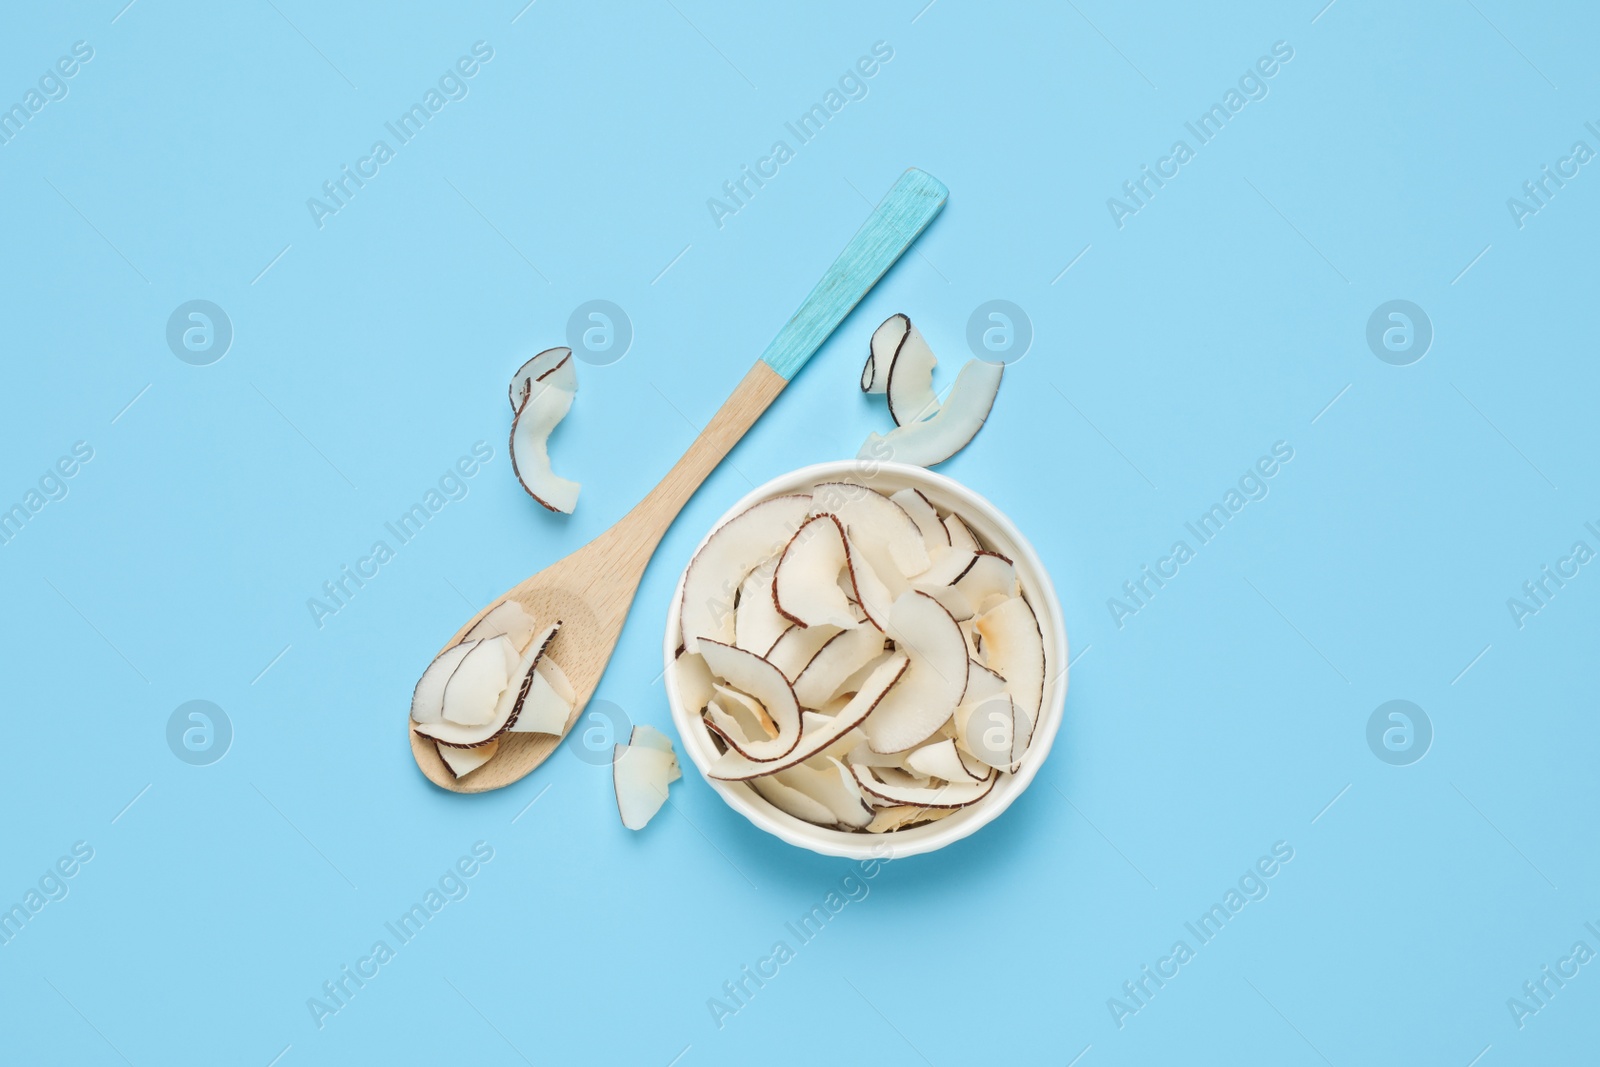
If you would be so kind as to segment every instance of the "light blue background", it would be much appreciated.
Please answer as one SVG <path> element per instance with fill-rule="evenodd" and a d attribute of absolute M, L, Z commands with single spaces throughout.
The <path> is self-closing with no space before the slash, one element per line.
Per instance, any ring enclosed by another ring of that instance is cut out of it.
<path fill-rule="evenodd" d="M 433 1062 L 872 1063 L 1562 1063 L 1593 1058 L 1600 963 L 1589 965 L 1519 1031 L 1505 1002 L 1597 925 L 1595 658 L 1598 578 L 1586 568 L 1520 630 L 1505 603 L 1597 521 L 1593 244 L 1600 182 L 1588 166 L 1520 230 L 1505 203 L 1600 120 L 1593 12 L 1577 2 L 1531 11 L 1504 0 L 1210 5 L 827 3 L 754 8 L 687 0 L 598 5 L 552 0 L 402 6 L 99 0 L 12 10 L 0 42 L 0 103 L 14 102 L 79 39 L 95 56 L 0 154 L 0 310 L 5 326 L 0 500 L 8 507 L 80 439 L 95 457 L 0 553 L 8 747 L 0 901 L 16 901 L 77 840 L 96 856 L 0 953 L 5 1060 L 80 1064 Z M 658 653 L 667 598 L 693 544 L 750 485 L 806 463 L 848 456 L 888 415 L 854 388 L 870 328 L 895 310 L 912 314 L 954 375 L 970 310 L 993 297 L 1024 306 L 1038 334 L 975 443 L 943 468 L 1004 507 L 1041 551 L 1060 590 L 1076 659 L 1063 730 L 1034 787 L 995 825 L 942 853 L 891 864 L 721 1030 L 705 1005 L 851 869 L 761 835 L 691 773 L 645 833 L 620 828 L 607 772 L 560 752 L 531 778 L 490 796 L 458 797 L 430 787 L 412 764 L 402 727 L 409 691 L 429 655 L 479 604 L 599 533 L 655 484 L 907 164 L 948 183 L 950 206 L 700 491 L 660 548 L 599 696 L 668 728 Z M 580 369 L 583 393 L 555 443 L 556 466 L 585 484 L 576 516 L 546 515 L 514 484 L 505 452 L 507 376 L 592 297 L 624 306 L 637 336 L 621 363 Z M 1121 230 L 1105 205 L 1278 40 L 1295 50 L 1268 88 Z M 320 1031 L 305 1004 L 480 839 L 495 859 Z M 495 58 L 321 230 L 304 204 L 480 39 Z M 879 40 L 895 57 L 744 209 L 718 229 L 705 204 Z M 305 603 L 481 439 L 494 460 L 320 630 Z M 1105 604 L 1280 439 L 1295 459 L 1121 629 Z M 1294 861 L 1122 1029 L 1106 1006 L 1278 840 Z M 237 336 L 216 365 L 182 364 L 163 340 L 171 310 L 198 297 L 225 307 Z M 1367 316 L 1392 297 L 1421 304 L 1437 333 L 1420 363 L 1388 366 L 1365 346 Z M 166 718 L 187 699 L 215 700 L 236 730 L 224 760 L 193 768 L 168 752 Z M 1394 697 L 1422 705 L 1437 734 L 1420 763 L 1390 767 L 1367 749 L 1367 716 Z"/>

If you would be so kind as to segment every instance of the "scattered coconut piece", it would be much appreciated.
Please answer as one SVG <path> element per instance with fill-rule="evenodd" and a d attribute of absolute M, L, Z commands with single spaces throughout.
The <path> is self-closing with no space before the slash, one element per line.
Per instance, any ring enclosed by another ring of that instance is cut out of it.
<path fill-rule="evenodd" d="M 834 515 L 824 513 L 810 517 L 795 534 L 779 559 L 773 576 L 772 595 L 778 613 L 795 625 L 806 627 L 826 625 L 848 630 L 858 625 L 837 579 L 848 566 L 844 527 Z"/>
<path fill-rule="evenodd" d="M 613 768 L 614 790 L 621 819 L 626 828 L 636 831 L 642 829 L 667 801 L 669 784 L 681 777 L 676 758 L 669 749 L 665 751 L 648 745 L 617 744 L 614 750 Z"/>
<path fill-rule="evenodd" d="M 864 393 L 881 394 L 887 392 L 889 371 L 898 350 L 910 329 L 910 320 L 904 313 L 896 313 L 884 321 L 874 332 L 869 341 L 869 353 L 862 373 L 861 388 Z"/>
<path fill-rule="evenodd" d="M 448 745 L 435 743 L 438 753 L 455 778 L 459 779 L 463 778 L 487 763 L 498 750 L 499 740 L 494 740 L 474 748 L 458 748 Z"/>
<path fill-rule="evenodd" d="M 534 382 L 547 378 L 560 367 L 570 364 L 571 348 L 558 347 L 542 351 L 523 364 L 512 377 L 509 393 L 513 413 L 519 411 L 528 396 Z"/>
<path fill-rule="evenodd" d="M 717 528 L 690 562 L 685 576 L 680 621 L 685 648 L 691 653 L 698 652 L 701 636 L 726 644 L 736 641 L 734 594 L 753 570 L 782 551 L 806 519 L 812 499 L 809 494 L 780 496 L 757 504 Z"/>
<path fill-rule="evenodd" d="M 1005 371 L 1004 363 L 988 363 L 983 360 L 967 360 L 945 400 L 927 419 L 894 429 L 883 435 L 871 434 L 856 455 L 860 459 L 888 459 L 921 467 L 934 467 L 965 448 L 983 427 L 1000 389 L 1000 377 Z"/>
<path fill-rule="evenodd" d="M 509 448 L 514 472 L 525 490 L 547 510 L 570 514 L 575 508 L 581 487 L 579 483 L 560 477 L 552 469 L 548 452 L 548 437 L 569 411 L 577 390 L 575 374 L 566 389 L 548 380 L 534 380 L 513 421 Z M 570 356 L 561 366 L 572 366 Z"/>
<path fill-rule="evenodd" d="M 983 426 L 997 394 L 1005 365 L 973 359 L 963 366 L 943 403 L 927 418 L 898 427 L 885 435 L 871 434 L 858 453 L 858 458 L 888 460 L 929 467 L 942 463 L 968 444 Z"/>
<path fill-rule="evenodd" d="M 891 416 L 898 426 L 908 426 L 929 418 L 940 407 L 932 382 L 937 359 L 917 328 L 907 320 L 907 330 L 889 367 L 886 391 Z"/>

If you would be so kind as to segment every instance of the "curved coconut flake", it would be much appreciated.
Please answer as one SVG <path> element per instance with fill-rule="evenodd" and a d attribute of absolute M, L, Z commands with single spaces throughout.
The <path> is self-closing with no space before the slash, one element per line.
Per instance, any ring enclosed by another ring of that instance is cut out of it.
<path fill-rule="evenodd" d="M 967 688 L 962 701 L 967 704 L 976 704 L 1000 695 L 1006 692 L 1006 678 L 975 660 L 969 659 Z"/>
<path fill-rule="evenodd" d="M 753 780 L 750 784 L 757 794 L 780 811 L 806 822 L 823 826 L 834 826 L 837 820 L 830 808 L 795 788 L 771 777 Z"/>
<path fill-rule="evenodd" d="M 876 768 L 852 767 L 852 772 L 866 795 L 891 804 L 902 804 L 933 808 L 958 808 L 967 806 L 987 796 L 998 779 L 998 775 L 992 771 L 984 781 L 948 782 L 942 785 L 918 786 L 885 781 L 883 777 L 891 772 Z"/>
<path fill-rule="evenodd" d="M 715 690 L 717 703 L 739 724 L 743 736 L 753 739 L 774 738 L 780 733 L 777 725 L 759 701 L 748 695 L 722 685 L 716 685 Z"/>
<path fill-rule="evenodd" d="M 898 426 L 908 426 L 932 417 L 940 407 L 932 382 L 937 359 L 917 328 L 908 321 L 906 333 L 887 371 L 886 394 L 891 415 Z"/>
<path fill-rule="evenodd" d="M 535 677 L 535 667 L 561 627 L 559 620 L 534 636 L 501 694 L 489 721 L 481 725 L 465 726 L 449 721 L 414 726 L 417 733 L 433 738 L 440 743 L 463 748 L 478 747 L 510 730 L 515 726 Z M 503 637 L 490 640 L 508 640 Z"/>
<path fill-rule="evenodd" d="M 813 490 L 813 515 L 825 509 L 836 515 L 852 540 L 861 548 L 869 563 L 895 597 L 905 590 L 906 578 L 922 575 L 930 565 L 929 552 L 915 520 L 893 500 L 865 486 L 847 482 L 819 483 Z"/>
<path fill-rule="evenodd" d="M 1033 720 L 1019 706 L 1012 694 L 1004 694 L 958 710 L 955 717 L 960 744 L 970 755 L 983 764 L 1001 771 L 1016 771 L 1030 742 L 1033 731 Z"/>
<path fill-rule="evenodd" d="M 678 771 L 678 762 L 672 741 L 665 734 L 653 727 L 646 724 L 639 724 L 632 728 L 628 744 L 632 747 L 647 747 L 663 752 L 672 757 L 674 772 Z M 682 773 L 675 773 L 671 780 L 676 780 Z"/>
<path fill-rule="evenodd" d="M 860 743 L 849 751 L 843 759 L 847 765 L 904 770 L 907 752 L 879 753 L 872 750 L 864 732 L 858 730 L 853 732 L 859 734 L 862 739 Z"/>
<path fill-rule="evenodd" d="M 867 833 L 883 833 L 906 829 L 936 821 L 955 813 L 959 808 L 930 808 L 914 805 L 893 805 L 878 808 L 871 823 L 865 828 Z"/>
<path fill-rule="evenodd" d="M 621 820 L 626 828 L 636 831 L 644 827 L 667 800 L 669 783 L 681 777 L 675 756 L 650 746 L 615 745 L 613 764 L 614 790 Z"/>
<path fill-rule="evenodd" d="M 768 761 L 779 759 L 792 751 L 800 740 L 801 732 L 800 708 L 788 679 L 771 662 L 745 650 L 702 638 L 700 651 L 713 675 L 724 679 L 730 686 L 758 700 L 778 729 L 777 737 L 747 743 L 744 754 L 753 761 Z"/>
<path fill-rule="evenodd" d="M 771 589 L 777 612 L 798 626 L 807 627 L 822 625 L 848 629 L 858 625 L 845 594 L 839 587 L 838 576 L 848 567 L 844 528 L 835 516 L 824 513 L 808 518 L 791 540 L 777 563 Z"/>
<path fill-rule="evenodd" d="M 837 691 L 841 695 L 852 695 L 861 689 L 870 675 L 876 668 L 895 654 L 892 650 L 887 650 L 845 679 Z"/>
<path fill-rule="evenodd" d="M 802 707 L 821 708 L 841 692 L 841 687 L 846 680 L 883 654 L 885 645 L 884 635 L 874 627 L 865 626 L 842 631 L 823 645 L 794 680 L 794 691 Z"/>
<path fill-rule="evenodd" d="M 967 649 L 958 624 L 938 601 L 924 593 L 912 591 L 897 599 L 890 614 L 889 634 L 899 650 L 909 655 L 910 665 L 903 680 L 888 694 L 862 726 L 873 750 L 882 753 L 897 752 L 919 744 L 937 731 L 961 702 L 967 682 Z"/>
<path fill-rule="evenodd" d="M 699 640 L 702 636 L 728 645 L 736 640 L 734 594 L 754 569 L 781 552 L 806 519 L 811 501 L 809 494 L 779 496 L 756 504 L 718 527 L 692 559 L 686 572 L 679 619 L 684 645 L 689 653 L 699 652 Z"/>
<path fill-rule="evenodd" d="M 776 557 L 761 564 L 740 583 L 738 599 L 734 614 L 735 622 L 735 644 L 739 647 L 764 656 L 792 622 L 780 613 L 773 588 L 774 576 L 780 557 Z"/>
<path fill-rule="evenodd" d="M 944 517 L 943 522 L 952 547 L 957 548 L 962 548 L 975 552 L 979 551 L 982 547 L 977 538 L 965 521 L 952 512 Z"/>
<path fill-rule="evenodd" d="M 513 412 L 519 411 L 528 396 L 533 383 L 553 376 L 552 372 L 564 366 L 570 371 L 571 348 L 558 347 L 542 351 L 525 362 L 512 377 L 509 392 L 509 398 Z M 570 391 L 576 392 L 575 384 Z"/>
<path fill-rule="evenodd" d="M 850 702 L 827 722 L 820 723 L 813 719 L 801 733 L 801 741 L 784 757 L 775 761 L 757 762 L 731 748 L 717 759 L 707 771 L 708 777 L 723 780 L 747 780 L 771 774 L 815 756 L 831 747 L 860 725 L 872 712 L 887 692 L 892 691 L 908 669 L 908 658 L 902 654 L 896 654 L 879 666 L 868 681 Z"/>
<path fill-rule="evenodd" d="M 953 583 L 975 607 L 998 595 L 1007 598 L 1021 595 L 1021 589 L 1015 566 L 1011 560 L 999 554 L 980 549 L 973 557 L 968 567 Z"/>
<path fill-rule="evenodd" d="M 873 809 L 864 798 L 859 784 L 849 770 L 836 759 L 824 759 L 820 768 L 802 763 L 775 774 L 773 780 L 798 791 L 825 806 L 830 812 L 834 823 L 854 829 L 862 829 L 873 819 Z"/>
<path fill-rule="evenodd" d="M 858 545 L 854 536 L 846 529 L 845 540 L 850 586 L 855 592 L 854 600 L 860 607 L 868 622 L 881 631 L 886 628 L 888 613 L 895 597 Z"/>
<path fill-rule="evenodd" d="M 570 410 L 576 391 L 560 388 L 545 382 L 535 382 L 513 422 L 509 447 L 514 473 L 525 490 L 542 506 L 551 511 L 570 514 L 575 508 L 581 487 L 579 483 L 560 477 L 552 469 L 548 452 L 548 437 Z"/>
<path fill-rule="evenodd" d="M 834 626 L 818 625 L 809 627 L 791 626 L 776 642 L 765 658 L 775 665 L 787 679 L 796 680 L 801 672 L 823 646 L 840 631 Z"/>
<path fill-rule="evenodd" d="M 475 748 L 460 748 L 436 743 L 436 748 L 441 758 L 456 779 L 463 778 L 488 762 L 498 750 L 499 740 L 494 740 Z"/>
<path fill-rule="evenodd" d="M 680 649 L 669 670 L 668 684 L 674 686 L 684 706 L 693 710 L 703 709 L 713 694 L 715 682 L 701 655 Z"/>
<path fill-rule="evenodd" d="M 876 328 L 869 341 L 869 354 L 862 373 L 861 384 L 862 391 L 869 394 L 881 394 L 887 392 L 888 374 L 896 353 L 910 328 L 910 320 L 904 313 L 893 314 Z"/>
<path fill-rule="evenodd" d="M 443 697 L 448 681 L 465 656 L 479 643 L 475 639 L 452 646 L 439 654 L 429 665 L 415 687 L 412 701 L 411 718 L 418 723 L 436 723 L 443 720 Z"/>
<path fill-rule="evenodd" d="M 976 619 L 975 626 L 982 639 L 984 663 L 1007 679 L 1008 689 L 1030 721 L 1036 719 L 1041 707 L 1046 667 L 1042 634 L 1033 611 L 1025 599 L 1019 596 L 1010 599 Z"/>
<path fill-rule="evenodd" d="M 914 578 L 913 586 L 925 592 L 932 592 L 943 587 L 952 585 L 972 566 L 975 554 L 968 549 L 951 547 L 938 555 L 924 573 Z"/>
<path fill-rule="evenodd" d="M 516 654 L 521 655 L 532 637 L 537 625 L 534 618 L 518 600 L 508 599 L 495 604 L 464 636 L 462 640 L 486 638 L 503 635 L 510 639 Z"/>
<path fill-rule="evenodd" d="M 947 739 L 915 749 L 906 756 L 905 764 L 918 774 L 950 782 L 980 781 L 988 775 L 983 773 L 971 774 L 960 758 L 955 742 Z"/>
<path fill-rule="evenodd" d="M 713 697 L 704 707 L 702 720 L 707 729 L 723 742 L 724 748 L 739 752 L 752 739 L 762 736 L 759 732 L 753 732 L 744 725 L 723 707 L 717 698 Z"/>
<path fill-rule="evenodd" d="M 974 618 L 958 622 L 967 644 L 969 658 L 976 660 L 981 660 L 981 635 L 977 632 Z"/>
<path fill-rule="evenodd" d="M 508 732 L 537 732 L 559 736 L 564 733 L 576 701 L 576 691 L 558 665 L 548 655 L 538 657 L 534 667 L 532 681 L 515 720 L 508 728 Z"/>
<path fill-rule="evenodd" d="M 926 419 L 897 427 L 885 435 L 871 434 L 858 453 L 858 458 L 895 461 L 928 467 L 944 462 L 969 443 L 983 426 L 997 394 L 1005 365 L 973 359 L 962 367 L 945 401 Z"/>
<path fill-rule="evenodd" d="M 462 659 L 448 681 L 444 691 L 442 708 L 444 720 L 463 726 L 480 726 L 490 721 L 494 714 L 498 700 L 508 684 L 507 652 L 511 647 L 510 639 L 502 635 L 479 641 Z M 515 652 L 511 661 L 515 665 Z"/>
<path fill-rule="evenodd" d="M 934 506 L 919 489 L 908 487 L 892 494 L 889 498 L 910 516 L 921 533 L 930 556 L 939 549 L 949 547 L 951 543 L 949 533 Z"/>

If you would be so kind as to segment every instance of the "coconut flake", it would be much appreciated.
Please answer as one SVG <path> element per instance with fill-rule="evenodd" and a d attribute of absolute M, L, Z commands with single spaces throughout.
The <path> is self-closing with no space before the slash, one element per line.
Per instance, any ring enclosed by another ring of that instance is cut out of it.
<path fill-rule="evenodd" d="M 910 328 L 910 320 L 904 313 L 898 313 L 889 317 L 874 331 L 869 343 L 869 352 L 861 379 L 861 391 L 871 394 L 882 394 L 887 392 L 889 371 L 899 348 Z"/>
<path fill-rule="evenodd" d="M 884 652 L 885 636 L 874 627 L 866 626 L 842 631 L 827 641 L 801 671 L 794 681 L 795 694 L 803 708 L 821 708 L 839 694 L 845 681 Z"/>
<path fill-rule="evenodd" d="M 735 613 L 735 645 L 764 656 L 792 622 L 779 612 L 774 591 L 774 576 L 780 557 L 775 557 L 759 565 L 741 582 Z"/>
<path fill-rule="evenodd" d="M 907 330 L 888 369 L 886 392 L 891 416 L 899 427 L 909 426 L 931 417 L 940 407 L 932 384 L 933 374 L 937 359 L 917 328 L 907 320 Z"/>
<path fill-rule="evenodd" d="M 569 411 L 576 393 L 576 378 L 572 377 L 571 388 L 563 388 L 547 380 L 533 382 L 526 399 L 518 410 L 512 425 L 509 448 L 514 472 L 525 490 L 547 510 L 570 514 L 575 508 L 581 487 L 579 483 L 560 477 L 552 469 L 548 452 L 548 437 Z M 570 366 L 570 357 L 564 365 Z"/>
<path fill-rule="evenodd" d="M 419 724 L 437 723 L 443 720 L 443 698 L 447 683 L 462 660 L 479 642 L 475 640 L 462 642 L 443 651 L 429 665 L 415 687 L 412 701 L 411 718 Z"/>
<path fill-rule="evenodd" d="M 571 348 L 558 347 L 542 351 L 523 364 L 512 377 L 509 394 L 512 411 L 518 412 L 529 395 L 533 382 L 554 377 L 554 372 L 560 371 L 565 382 L 565 375 L 570 373 L 573 384 L 570 391 L 576 392 L 574 369 L 570 366 Z"/>
<path fill-rule="evenodd" d="M 957 623 L 936 600 L 921 592 L 910 591 L 896 601 L 890 615 L 889 635 L 911 659 L 906 675 L 862 725 L 873 750 L 882 753 L 896 752 L 919 744 L 940 728 L 960 703 L 966 684 L 966 646 Z"/>
<path fill-rule="evenodd" d="M 896 654 L 879 666 L 868 681 L 843 709 L 824 723 L 813 719 L 801 732 L 801 742 L 781 760 L 758 762 L 733 749 L 723 753 L 707 772 L 709 777 L 724 780 L 746 780 L 771 774 L 817 755 L 835 744 L 857 727 L 869 716 L 885 695 L 895 687 L 907 670 L 908 660 L 904 654 Z"/>
<path fill-rule="evenodd" d="M 499 746 L 499 740 L 494 740 L 474 748 L 459 748 L 436 742 L 436 748 L 441 758 L 456 779 L 463 778 L 484 765 L 495 755 Z"/>
<path fill-rule="evenodd" d="M 736 640 L 735 593 L 754 569 L 781 552 L 806 519 L 811 501 L 809 494 L 780 496 L 754 505 L 715 530 L 689 564 L 685 577 L 680 619 L 684 645 L 690 653 L 698 652 L 701 636 L 729 645 Z"/>
<path fill-rule="evenodd" d="M 714 676 L 724 679 L 730 686 L 757 699 L 778 729 L 777 737 L 748 743 L 744 752 L 748 758 L 759 761 L 777 760 L 794 749 L 801 736 L 800 708 L 787 678 L 771 662 L 745 650 L 705 639 L 701 643 L 701 653 Z"/>
<path fill-rule="evenodd" d="M 637 831 L 643 828 L 667 801 L 669 784 L 681 777 L 676 758 L 671 752 L 644 745 L 620 745 L 615 745 L 613 764 L 614 790 L 621 820 L 626 828 Z"/>
<path fill-rule="evenodd" d="M 1021 710 L 1031 719 L 1037 718 L 1041 708 L 1046 666 L 1042 635 L 1035 615 L 1025 599 L 1019 596 L 1011 598 L 978 618 L 974 625 L 981 636 L 985 664 L 1004 677 Z"/>
<path fill-rule="evenodd" d="M 885 435 L 871 434 L 858 453 L 860 459 L 889 460 L 928 467 L 944 462 L 968 444 L 983 426 L 997 394 L 1005 365 L 974 359 L 966 363 L 958 374 L 945 401 L 927 418 L 898 427 Z"/>
<path fill-rule="evenodd" d="M 848 629 L 858 625 L 837 577 L 848 567 L 844 528 L 835 516 L 823 513 L 808 518 L 791 540 L 779 560 L 774 573 L 772 595 L 778 613 L 798 626 L 807 627 L 822 625 Z"/>

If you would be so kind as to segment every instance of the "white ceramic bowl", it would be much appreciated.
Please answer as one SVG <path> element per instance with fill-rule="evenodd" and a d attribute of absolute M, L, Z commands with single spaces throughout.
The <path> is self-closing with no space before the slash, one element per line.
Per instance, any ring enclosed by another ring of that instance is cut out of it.
<path fill-rule="evenodd" d="M 1013 559 L 1025 595 L 1039 619 L 1046 660 L 1046 679 L 1040 717 L 1019 771 L 1004 777 L 984 799 L 948 817 L 916 828 L 883 834 L 850 832 L 817 826 L 795 818 L 773 807 L 746 784 L 705 778 L 728 804 L 757 826 L 791 844 L 828 855 L 865 859 L 881 854 L 882 845 L 891 847 L 896 858 L 932 851 L 971 834 L 999 816 L 1029 785 L 1049 752 L 1061 722 L 1067 685 L 1067 638 L 1060 606 L 1047 572 L 1034 549 L 1004 514 L 986 499 L 948 477 L 911 465 L 853 460 L 811 465 L 774 479 L 745 496 L 717 521 L 713 530 L 760 501 L 783 494 L 809 491 L 817 484 L 832 481 L 854 481 L 888 493 L 914 486 L 941 510 L 957 512 L 988 547 Z M 681 641 L 680 610 L 685 578 L 680 578 L 669 609 L 664 642 L 668 700 L 683 747 L 703 776 L 719 754 L 696 709 L 685 708 L 672 681 L 671 668 Z"/>

